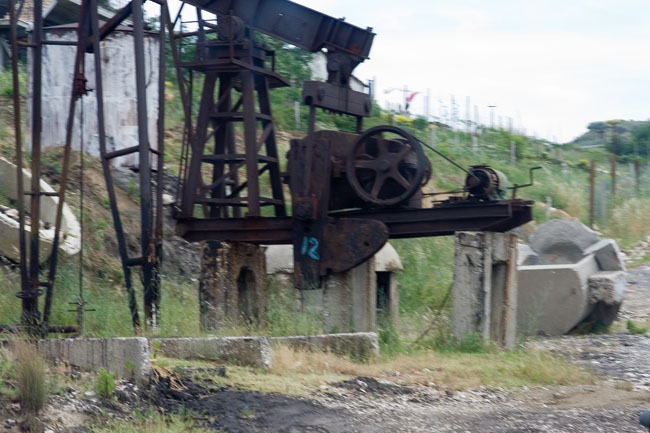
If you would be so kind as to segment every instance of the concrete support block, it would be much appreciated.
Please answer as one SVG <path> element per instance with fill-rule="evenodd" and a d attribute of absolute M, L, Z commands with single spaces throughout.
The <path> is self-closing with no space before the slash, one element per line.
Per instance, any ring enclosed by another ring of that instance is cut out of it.
<path fill-rule="evenodd" d="M 602 271 L 625 271 L 626 269 L 624 261 L 621 253 L 616 242 L 612 239 L 604 239 L 590 246 L 584 251 L 584 255 L 594 254 L 599 267 Z"/>
<path fill-rule="evenodd" d="M 456 236 L 454 274 L 454 280 L 452 290 L 452 335 L 457 338 L 461 338 L 470 333 L 480 333 L 485 341 L 494 341 L 507 348 L 514 346 L 516 333 L 517 279 L 517 235 L 487 232 L 458 232 Z"/>
<path fill-rule="evenodd" d="M 561 335 L 569 331 L 584 319 L 590 312 L 588 285 L 588 277 L 598 271 L 598 264 L 592 254 L 573 264 L 526 266 L 520 266 L 518 274 L 518 284 L 517 327 L 519 332 L 528 335 L 542 334 L 551 335 Z"/>
<path fill-rule="evenodd" d="M 151 351 L 172 358 L 187 359 L 204 359 L 230 363 L 258 368 L 271 369 L 271 348 L 266 337 L 215 337 L 211 338 L 150 338 Z"/>
<path fill-rule="evenodd" d="M 150 369 L 149 346 L 146 338 L 138 337 L 131 338 L 99 338 L 65 339 L 44 339 L 38 341 L 38 348 L 45 358 L 62 361 L 86 370 L 97 371 L 102 367 L 117 376 L 138 382 L 142 384 L 148 383 Z"/>
<path fill-rule="evenodd" d="M 361 332 L 357 333 L 350 333 L 319 335 L 305 336 L 277 337 L 269 338 L 272 344 L 280 344 L 285 345 L 295 350 L 310 350 L 327 351 L 339 355 L 348 356 L 354 359 L 368 360 L 379 355 L 379 347 L 377 334 L 373 332 Z"/>
<path fill-rule="evenodd" d="M 199 283 L 200 324 L 202 329 L 208 331 L 235 324 L 254 324 L 262 326 L 266 325 L 266 278 L 264 250 L 259 246 L 245 243 L 205 242 L 203 248 L 201 272 Z"/>
<path fill-rule="evenodd" d="M 322 301 L 323 327 L 326 332 L 370 332 L 376 330 L 376 278 L 374 257 L 345 273 L 335 273 L 329 276 L 323 284 L 322 295 Z"/>

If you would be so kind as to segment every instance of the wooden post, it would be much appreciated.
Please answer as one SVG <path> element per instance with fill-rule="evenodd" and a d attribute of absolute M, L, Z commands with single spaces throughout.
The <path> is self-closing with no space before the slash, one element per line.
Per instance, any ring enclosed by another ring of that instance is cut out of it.
<path fill-rule="evenodd" d="M 590 183 L 590 192 L 589 213 L 589 227 L 593 229 L 594 225 L 594 220 L 595 198 L 595 162 L 592 160 L 590 163 L 590 175 L 589 179 Z"/>
<path fill-rule="evenodd" d="M 640 193 L 640 162 L 637 158 L 634 162 L 635 185 L 635 190 L 637 195 L 641 194 Z"/>

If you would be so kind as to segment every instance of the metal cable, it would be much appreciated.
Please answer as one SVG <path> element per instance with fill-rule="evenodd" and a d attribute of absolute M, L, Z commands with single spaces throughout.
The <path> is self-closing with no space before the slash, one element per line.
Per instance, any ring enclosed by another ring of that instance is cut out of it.
<path fill-rule="evenodd" d="M 432 151 L 453 165 L 458 168 L 465 172 L 466 174 L 475 178 L 478 179 L 478 177 L 442 153 L 433 147 L 424 142 L 414 135 L 412 135 L 419 143 Z"/>

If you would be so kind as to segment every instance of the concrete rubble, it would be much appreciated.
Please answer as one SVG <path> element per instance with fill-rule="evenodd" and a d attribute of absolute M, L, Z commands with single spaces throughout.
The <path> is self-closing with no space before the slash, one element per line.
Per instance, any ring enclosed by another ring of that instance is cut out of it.
<path fill-rule="evenodd" d="M 19 262 L 19 233 L 18 210 L 2 205 L 0 209 L 0 254 L 15 262 Z M 41 245 L 39 261 L 43 264 L 49 257 L 54 237 L 54 228 L 59 197 L 42 196 L 40 202 L 41 221 L 40 230 L 40 239 Z M 68 206 L 64 203 L 63 207 L 61 228 L 62 238 L 58 249 L 69 256 L 77 254 L 81 248 L 80 227 L 78 221 Z M 16 165 L 4 158 L 0 157 L 0 176 L 1 194 L 11 201 L 15 201 L 17 197 L 17 186 Z M 23 168 L 23 184 L 27 186 L 31 184 L 31 172 Z M 26 224 L 27 248 L 29 248 L 29 241 L 31 230 L 30 219 L 27 215 L 25 219 Z M 40 189 L 45 192 L 56 192 L 53 188 L 43 180 L 40 180 Z"/>
<path fill-rule="evenodd" d="M 623 273 L 626 265 L 615 241 L 611 239 L 601 240 L 596 233 L 576 220 L 556 219 L 541 225 L 530 237 L 528 245 L 520 244 L 519 251 L 521 256 L 518 277 L 517 329 L 519 333 L 527 335 L 558 335 L 565 334 L 584 321 L 606 326 L 613 322 L 622 303 L 625 290 L 625 281 Z"/>

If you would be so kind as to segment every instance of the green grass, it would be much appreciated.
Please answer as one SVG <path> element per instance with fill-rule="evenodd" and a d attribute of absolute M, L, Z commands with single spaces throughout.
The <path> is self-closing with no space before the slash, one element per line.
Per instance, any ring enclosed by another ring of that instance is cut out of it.
<path fill-rule="evenodd" d="M 132 420 L 103 420 L 99 418 L 97 423 L 91 427 L 91 431 L 95 433 L 189 433 L 193 432 L 198 433 L 202 433 L 215 432 L 215 430 L 209 430 L 198 426 L 195 420 L 188 415 L 164 415 L 157 412 L 149 411 L 135 413 Z"/>

